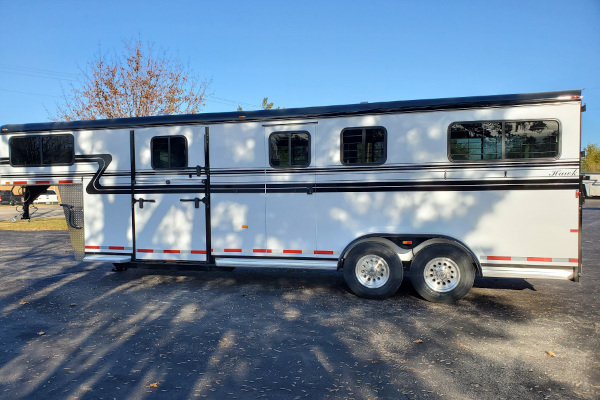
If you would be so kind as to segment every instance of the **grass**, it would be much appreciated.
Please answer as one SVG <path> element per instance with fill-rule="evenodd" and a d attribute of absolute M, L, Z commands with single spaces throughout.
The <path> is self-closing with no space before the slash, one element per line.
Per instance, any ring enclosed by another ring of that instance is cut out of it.
<path fill-rule="evenodd" d="M 14 224 L 11 220 L 5 221 L 0 221 L 0 230 L 27 231 L 39 231 L 62 230 L 67 230 L 67 225 L 64 217 L 44 218 L 37 218 L 33 217 L 31 221 L 18 219 Z"/>

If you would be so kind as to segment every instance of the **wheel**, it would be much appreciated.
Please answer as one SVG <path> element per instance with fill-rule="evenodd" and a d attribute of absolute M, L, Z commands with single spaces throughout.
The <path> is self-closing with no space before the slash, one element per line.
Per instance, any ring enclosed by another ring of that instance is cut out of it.
<path fill-rule="evenodd" d="M 466 295 L 473 286 L 475 274 L 473 266 L 466 254 L 455 246 L 448 244 L 433 244 L 422 249 L 413 259 L 410 270 L 411 281 L 417 293 L 425 299 L 433 302 L 452 303 Z"/>
<path fill-rule="evenodd" d="M 353 293 L 360 297 L 375 299 L 383 299 L 391 296 L 398 290 L 403 278 L 403 269 L 402 264 L 396 253 L 387 246 L 383 244 L 374 242 L 366 242 L 358 245 L 352 249 L 344 262 L 343 270 L 345 281 Z"/>

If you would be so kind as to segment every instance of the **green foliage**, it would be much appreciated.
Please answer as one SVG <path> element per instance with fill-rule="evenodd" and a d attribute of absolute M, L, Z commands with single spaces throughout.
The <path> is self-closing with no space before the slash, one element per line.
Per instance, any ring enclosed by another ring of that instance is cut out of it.
<path fill-rule="evenodd" d="M 581 172 L 586 173 L 600 173 L 600 147 L 595 144 L 588 144 L 584 149 L 585 153 L 585 157 L 581 160 Z"/>
<path fill-rule="evenodd" d="M 264 97 L 261 105 L 261 109 L 266 110 L 273 109 L 274 105 L 274 103 L 273 102 L 269 103 L 268 101 L 268 97 Z M 238 111 L 243 111 L 243 109 L 242 107 L 238 105 L 237 110 Z M 278 109 L 280 109 L 280 107 L 275 108 Z"/>
<path fill-rule="evenodd" d="M 261 108 L 265 110 L 272 109 L 274 105 L 274 102 L 268 103 L 268 97 L 265 97 L 262 102 Z"/>

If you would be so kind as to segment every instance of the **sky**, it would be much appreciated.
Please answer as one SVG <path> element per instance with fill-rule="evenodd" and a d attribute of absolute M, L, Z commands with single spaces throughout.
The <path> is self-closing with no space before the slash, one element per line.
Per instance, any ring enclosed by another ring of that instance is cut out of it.
<path fill-rule="evenodd" d="M 201 1 L 168 0 L 36 1 L 0 0 L 0 124 L 48 121 L 62 100 L 62 91 L 80 83 L 81 73 L 98 53 L 121 52 L 124 41 L 133 39 L 152 44 L 188 65 L 197 77 L 212 81 L 204 112 L 236 111 L 238 104 L 246 110 L 258 109 L 265 96 L 277 106 L 288 108 L 389 101 L 582 89 L 587 111 L 582 114 L 582 146 L 591 143 L 600 144 L 600 0 L 404 1 L 305 0 L 301 1 Z"/>

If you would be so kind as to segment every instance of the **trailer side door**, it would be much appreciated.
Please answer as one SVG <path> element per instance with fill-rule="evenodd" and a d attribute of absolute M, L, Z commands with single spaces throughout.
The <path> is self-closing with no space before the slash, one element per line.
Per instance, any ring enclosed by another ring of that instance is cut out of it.
<path fill-rule="evenodd" d="M 132 193 L 134 249 L 134 258 L 138 260 L 203 261 L 207 259 L 205 191 L 206 175 L 204 168 L 205 160 L 205 127 L 189 126 L 174 126 L 142 129 L 133 131 L 132 152 L 135 158 L 132 184 Z"/>

